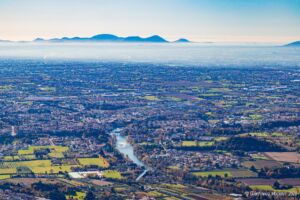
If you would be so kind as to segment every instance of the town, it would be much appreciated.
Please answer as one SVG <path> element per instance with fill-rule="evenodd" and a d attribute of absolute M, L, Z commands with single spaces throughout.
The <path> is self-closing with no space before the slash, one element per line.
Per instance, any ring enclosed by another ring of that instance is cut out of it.
<path fill-rule="evenodd" d="M 58 60 L 13 60 L 8 59 L 0 61 L 0 199 L 92 199 L 163 199 L 167 200 L 186 199 L 295 199 L 300 198 L 300 68 L 252 67 L 216 67 L 178 66 L 163 64 L 108 62 L 93 62 Z"/>

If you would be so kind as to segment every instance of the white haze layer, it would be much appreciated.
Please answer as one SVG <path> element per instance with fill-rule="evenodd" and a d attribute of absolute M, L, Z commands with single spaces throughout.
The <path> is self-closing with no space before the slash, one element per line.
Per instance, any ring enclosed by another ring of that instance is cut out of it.
<path fill-rule="evenodd" d="M 239 66 L 243 67 L 250 66 L 264 66 L 275 67 L 279 66 L 296 67 L 300 67 L 300 48 L 283 47 L 279 46 L 245 45 L 232 45 L 210 44 L 189 43 L 185 44 L 181 43 L 155 44 L 121 43 L 0 43 L 0 58 L 35 59 L 43 59 L 50 60 L 54 59 L 83 60 L 109 61 L 124 62 L 144 62 L 183 65 L 214 66 Z"/>

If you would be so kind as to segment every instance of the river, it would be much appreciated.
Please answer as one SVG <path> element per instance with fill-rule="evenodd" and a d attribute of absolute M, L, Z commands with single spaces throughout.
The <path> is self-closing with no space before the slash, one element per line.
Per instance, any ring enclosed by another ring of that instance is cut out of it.
<path fill-rule="evenodd" d="M 146 168 L 136 179 L 136 181 L 139 181 L 149 170 L 140 159 L 138 159 L 134 152 L 133 146 L 128 142 L 126 137 L 121 135 L 121 133 L 120 133 L 122 129 L 120 128 L 116 128 L 109 134 L 116 137 L 116 147 L 118 151 L 131 160 L 137 165 L 141 167 L 145 167 Z"/>
<path fill-rule="evenodd" d="M 120 133 L 122 129 L 120 128 L 116 128 L 118 129 L 114 129 L 110 134 L 115 136 L 116 138 L 116 146 L 117 150 L 123 154 L 131 160 L 137 165 L 141 167 L 143 167 L 145 166 L 137 157 L 134 153 L 134 150 L 132 145 L 128 142 L 126 137 L 121 135 Z"/>

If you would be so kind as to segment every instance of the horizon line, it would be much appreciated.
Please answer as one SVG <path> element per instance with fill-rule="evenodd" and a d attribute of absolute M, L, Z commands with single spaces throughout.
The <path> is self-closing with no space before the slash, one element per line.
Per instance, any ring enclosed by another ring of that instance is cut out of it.
<path fill-rule="evenodd" d="M 154 36 L 158 36 L 164 39 L 168 42 L 171 43 L 175 42 L 180 39 L 186 39 L 191 43 L 206 43 L 225 44 L 256 44 L 260 45 L 265 44 L 274 44 L 272 45 L 281 44 L 287 44 L 292 43 L 298 41 L 300 41 L 300 39 L 292 39 L 284 41 L 277 41 L 279 42 L 274 41 L 270 41 L 252 40 L 233 40 L 227 39 L 225 38 L 229 36 L 225 36 L 223 40 L 218 40 L 214 39 L 210 40 L 209 39 L 195 40 L 190 40 L 189 38 L 183 37 L 177 37 L 177 39 L 166 39 L 166 37 L 162 36 L 159 34 L 147 34 L 147 36 L 134 35 L 120 36 L 118 34 L 106 33 L 101 33 L 97 34 L 91 34 L 88 36 L 80 36 L 76 35 L 70 36 L 42 36 L 34 37 L 30 39 L 22 39 L 24 40 L 16 39 L 8 39 L 0 38 L 0 42 L 33 42 L 37 39 L 42 39 L 46 41 L 49 40 L 53 39 L 74 38 L 78 37 L 79 38 L 91 38 L 98 35 L 113 35 L 121 38 L 132 37 L 139 37 L 144 39 L 147 38 Z M 244 36 L 237 36 L 238 38 L 241 37 L 246 37 Z"/>

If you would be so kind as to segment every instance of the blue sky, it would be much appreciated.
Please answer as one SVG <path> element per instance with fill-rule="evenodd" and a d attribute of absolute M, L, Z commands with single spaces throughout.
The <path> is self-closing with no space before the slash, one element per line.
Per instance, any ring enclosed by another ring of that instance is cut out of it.
<path fill-rule="evenodd" d="M 39 37 L 49 38 L 67 36 L 89 36 L 101 33 L 112 33 L 122 36 L 135 35 L 146 36 L 158 34 L 170 40 L 174 40 L 180 37 L 184 37 L 194 41 L 205 42 L 209 41 L 218 42 L 269 42 L 282 43 L 300 39 L 300 0 L 188 0 L 0 0 L 0 38 L 14 40 L 29 40 Z"/>

